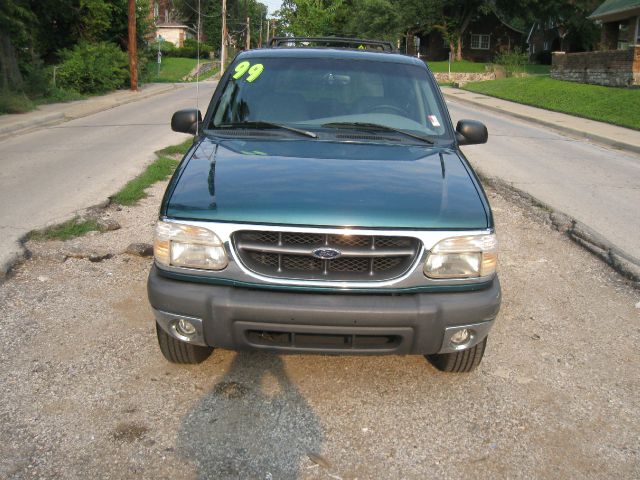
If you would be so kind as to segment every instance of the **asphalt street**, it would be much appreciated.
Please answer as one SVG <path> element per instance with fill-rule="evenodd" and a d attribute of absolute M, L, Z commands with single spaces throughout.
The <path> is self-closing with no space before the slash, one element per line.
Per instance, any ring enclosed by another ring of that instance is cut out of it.
<path fill-rule="evenodd" d="M 28 231 L 71 218 L 76 211 L 101 202 L 117 191 L 155 158 L 153 152 L 168 145 L 183 142 L 187 135 L 171 132 L 170 117 L 175 110 L 196 106 L 196 84 L 184 84 L 175 90 L 68 122 L 8 138 L 0 142 L 0 262 L 18 248 L 17 241 Z M 200 107 L 204 110 L 215 86 L 215 82 L 202 82 L 200 86 Z"/>
<path fill-rule="evenodd" d="M 555 132 L 551 129 L 479 108 L 474 108 L 461 103 L 447 101 L 454 124 L 461 118 L 478 119 L 487 125 L 489 132 L 489 142 L 485 145 L 464 147 L 463 151 L 477 171 L 489 177 L 497 177 L 528 193 L 553 208 L 570 216 L 594 229 L 619 248 L 640 260 L 640 155 L 596 145 L 583 139 L 575 139 Z"/>

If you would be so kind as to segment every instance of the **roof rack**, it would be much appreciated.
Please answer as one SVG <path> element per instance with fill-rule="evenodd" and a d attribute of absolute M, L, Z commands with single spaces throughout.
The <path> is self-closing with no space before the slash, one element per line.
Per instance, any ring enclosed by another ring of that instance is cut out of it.
<path fill-rule="evenodd" d="M 394 52 L 395 48 L 391 42 L 387 41 L 360 39 L 356 38 L 338 37 L 271 37 L 267 43 L 268 48 L 287 47 L 293 47 L 297 44 L 307 44 L 303 46 L 312 46 L 308 44 L 313 44 L 318 47 L 338 47 L 358 49 L 370 49 L 379 50 L 387 52 Z"/>

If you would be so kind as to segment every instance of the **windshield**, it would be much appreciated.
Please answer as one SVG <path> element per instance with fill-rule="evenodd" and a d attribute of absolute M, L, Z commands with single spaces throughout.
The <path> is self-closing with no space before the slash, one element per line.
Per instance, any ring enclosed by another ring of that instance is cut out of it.
<path fill-rule="evenodd" d="M 379 61 L 329 58 L 251 58 L 231 66 L 232 73 L 218 101 L 208 128 L 214 129 L 246 122 L 267 122 L 307 129 L 371 128 L 377 125 L 433 138 L 447 136 L 444 117 L 426 70 L 414 65 Z"/>

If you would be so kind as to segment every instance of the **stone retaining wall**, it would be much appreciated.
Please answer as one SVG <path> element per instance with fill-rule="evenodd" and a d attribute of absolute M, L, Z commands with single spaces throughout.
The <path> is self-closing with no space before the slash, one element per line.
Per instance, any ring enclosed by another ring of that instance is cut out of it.
<path fill-rule="evenodd" d="M 608 86 L 621 87 L 640 86 L 640 45 L 624 50 L 617 50 L 575 53 L 553 52 L 552 62 L 551 77 L 555 79 Z"/>
<path fill-rule="evenodd" d="M 467 83 L 476 81 L 495 80 L 497 75 L 493 72 L 471 73 L 451 73 L 450 76 L 447 72 L 442 73 L 438 72 L 433 74 L 438 82 L 451 82 L 463 85 Z"/>

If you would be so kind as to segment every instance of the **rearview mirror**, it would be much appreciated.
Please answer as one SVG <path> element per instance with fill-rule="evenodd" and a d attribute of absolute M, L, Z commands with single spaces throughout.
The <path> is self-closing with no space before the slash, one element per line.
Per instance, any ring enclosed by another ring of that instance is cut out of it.
<path fill-rule="evenodd" d="M 174 113 L 171 120 L 171 127 L 173 131 L 192 134 L 196 134 L 199 125 L 202 121 L 202 116 L 200 111 L 196 109 L 183 109 Z"/>
<path fill-rule="evenodd" d="M 459 145 L 464 145 L 483 144 L 487 142 L 488 136 L 488 132 L 486 126 L 480 122 L 472 120 L 461 120 L 457 123 L 456 130 L 456 137 Z"/>

